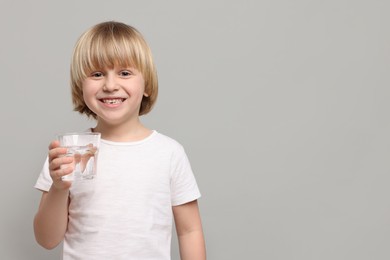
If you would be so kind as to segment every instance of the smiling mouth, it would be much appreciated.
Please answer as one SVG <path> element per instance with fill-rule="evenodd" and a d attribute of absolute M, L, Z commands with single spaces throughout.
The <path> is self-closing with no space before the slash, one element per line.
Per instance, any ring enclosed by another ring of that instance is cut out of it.
<path fill-rule="evenodd" d="M 119 104 L 125 101 L 127 99 L 123 98 L 105 98 L 101 99 L 98 99 L 102 102 L 106 104 Z"/>

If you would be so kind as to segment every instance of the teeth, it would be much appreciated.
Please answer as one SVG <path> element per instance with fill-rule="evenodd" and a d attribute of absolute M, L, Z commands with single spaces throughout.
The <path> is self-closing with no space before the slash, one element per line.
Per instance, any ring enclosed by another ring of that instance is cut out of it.
<path fill-rule="evenodd" d="M 103 99 L 102 101 L 107 104 L 118 104 L 122 102 L 122 99 Z"/>

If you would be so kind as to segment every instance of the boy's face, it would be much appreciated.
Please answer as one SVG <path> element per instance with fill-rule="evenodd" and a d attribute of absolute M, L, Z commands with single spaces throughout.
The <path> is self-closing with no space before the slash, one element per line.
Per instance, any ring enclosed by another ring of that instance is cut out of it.
<path fill-rule="evenodd" d="M 92 72 L 83 82 L 83 97 L 86 104 L 97 116 L 98 121 L 104 120 L 106 123 L 118 125 L 131 122 L 135 120 L 137 121 L 139 116 L 139 111 L 142 99 L 145 94 L 145 84 L 143 76 L 138 70 L 131 68 L 114 67 L 113 69 L 105 69 Z"/>

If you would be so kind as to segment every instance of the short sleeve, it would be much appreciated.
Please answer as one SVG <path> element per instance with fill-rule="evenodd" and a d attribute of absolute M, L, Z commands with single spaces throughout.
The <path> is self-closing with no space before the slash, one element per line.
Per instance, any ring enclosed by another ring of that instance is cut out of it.
<path fill-rule="evenodd" d="M 49 169 L 49 167 L 48 158 L 46 158 L 44 165 L 42 169 L 34 187 L 42 191 L 49 191 L 50 188 L 52 184 L 52 180 L 50 176 Z"/>
<path fill-rule="evenodd" d="M 181 205 L 198 199 L 201 195 L 194 175 L 189 161 L 187 156 L 182 146 L 180 144 L 174 152 L 171 161 L 171 202 L 173 206 Z"/>

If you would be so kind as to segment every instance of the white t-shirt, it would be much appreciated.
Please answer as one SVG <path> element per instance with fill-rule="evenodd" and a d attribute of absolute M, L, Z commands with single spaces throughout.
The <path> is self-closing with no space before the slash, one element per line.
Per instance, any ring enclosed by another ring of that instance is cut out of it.
<path fill-rule="evenodd" d="M 63 259 L 102 260 L 112 259 L 141 260 L 170 260 L 170 249 L 173 217 L 172 212 L 172 206 L 180 205 L 195 200 L 201 196 L 188 159 L 182 146 L 174 140 L 153 130 L 151 135 L 141 141 L 124 143 L 101 140 L 97 163 L 97 178 L 90 180 L 75 179 L 70 189 L 69 220 L 64 240 Z M 52 184 L 46 159 L 44 167 L 36 183 L 35 188 L 48 192 Z"/>

